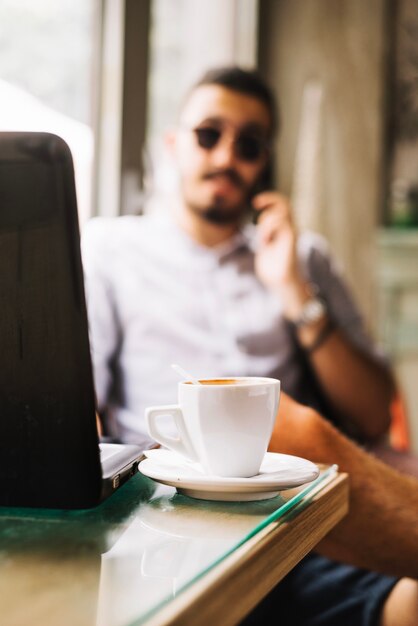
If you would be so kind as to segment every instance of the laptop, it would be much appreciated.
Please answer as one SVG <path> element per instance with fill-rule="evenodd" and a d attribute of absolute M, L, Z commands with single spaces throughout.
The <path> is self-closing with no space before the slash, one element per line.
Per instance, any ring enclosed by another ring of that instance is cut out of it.
<path fill-rule="evenodd" d="M 79 231 L 73 165 L 70 150 L 62 139 L 53 134 L 29 132 L 1 132 L 0 140 L 0 506 L 78 509 L 93 507 L 110 495 L 136 472 L 143 455 L 140 447 L 115 444 L 99 444 L 95 413 L 95 399 L 79 239 Z"/>

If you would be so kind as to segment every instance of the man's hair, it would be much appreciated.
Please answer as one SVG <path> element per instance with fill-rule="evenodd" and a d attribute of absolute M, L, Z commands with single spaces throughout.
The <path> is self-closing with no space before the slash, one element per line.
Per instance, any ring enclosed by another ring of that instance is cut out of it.
<path fill-rule="evenodd" d="M 244 69 L 236 66 L 228 66 L 226 67 L 213 68 L 209 70 L 194 84 L 189 92 L 189 95 L 199 87 L 207 85 L 218 85 L 226 88 L 255 98 L 262 102 L 266 107 L 269 113 L 271 124 L 271 137 L 278 131 L 278 109 L 275 97 L 271 89 L 257 71 Z"/>

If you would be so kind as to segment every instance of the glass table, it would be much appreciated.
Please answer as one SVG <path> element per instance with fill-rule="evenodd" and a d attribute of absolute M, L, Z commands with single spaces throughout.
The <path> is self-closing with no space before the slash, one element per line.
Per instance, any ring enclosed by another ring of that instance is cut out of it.
<path fill-rule="evenodd" d="M 0 509 L 0 600 L 3 624 L 14 626 L 55 624 L 77 626 L 130 626 L 144 624 L 220 624 L 216 599 L 221 585 L 223 599 L 227 602 L 228 594 L 243 593 L 244 578 L 251 579 L 256 571 L 265 571 L 256 584 L 252 583 L 247 602 L 241 603 L 240 614 L 222 615 L 222 624 L 237 623 L 278 580 L 283 577 L 347 512 L 347 478 L 334 467 L 323 468 L 317 480 L 301 487 L 283 492 L 275 498 L 254 502 L 210 502 L 179 495 L 174 488 L 160 485 L 139 474 L 133 478 L 109 499 L 94 510 L 73 512 L 30 509 Z"/>

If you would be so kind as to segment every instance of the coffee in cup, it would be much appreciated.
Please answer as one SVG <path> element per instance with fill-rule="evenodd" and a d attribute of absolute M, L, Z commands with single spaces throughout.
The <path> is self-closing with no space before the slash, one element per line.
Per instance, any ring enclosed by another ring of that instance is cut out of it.
<path fill-rule="evenodd" d="M 226 378 L 224 379 L 204 379 L 197 381 L 202 385 L 229 385 L 240 384 L 240 383 L 239 379 L 230 378 Z M 194 383 L 190 382 L 186 382 L 186 384 L 196 384 Z M 242 381 L 246 381 L 248 379 L 242 379 Z"/>
<path fill-rule="evenodd" d="M 148 407 L 145 413 L 148 430 L 152 438 L 164 446 L 192 460 L 200 463 L 206 473 L 226 477 L 249 477 L 257 474 L 267 449 L 273 429 L 278 408 L 280 389 L 280 381 L 271 378 L 251 377 L 203 379 L 197 385 L 186 381 L 178 384 L 178 405 Z M 176 425 L 178 436 L 173 437 L 163 432 L 158 419 L 163 416 L 170 416 Z"/>

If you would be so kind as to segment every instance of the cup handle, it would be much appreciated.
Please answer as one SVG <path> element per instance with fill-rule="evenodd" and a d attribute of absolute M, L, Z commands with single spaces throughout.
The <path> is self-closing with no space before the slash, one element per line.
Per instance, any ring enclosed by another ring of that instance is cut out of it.
<path fill-rule="evenodd" d="M 164 406 L 158 406 L 150 407 L 145 410 L 145 415 L 148 431 L 150 435 L 154 440 L 172 450 L 194 461 L 198 461 L 198 457 L 188 434 L 185 424 L 181 408 L 177 405 L 168 405 Z M 158 423 L 158 418 L 162 415 L 173 417 L 178 433 L 178 437 L 172 437 L 161 432 Z"/>

